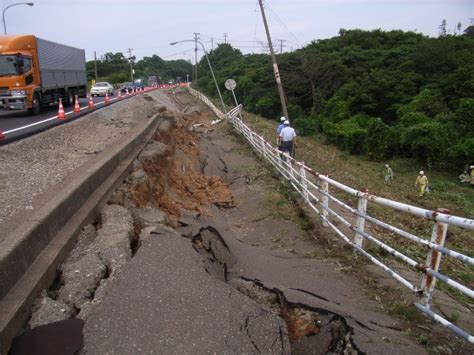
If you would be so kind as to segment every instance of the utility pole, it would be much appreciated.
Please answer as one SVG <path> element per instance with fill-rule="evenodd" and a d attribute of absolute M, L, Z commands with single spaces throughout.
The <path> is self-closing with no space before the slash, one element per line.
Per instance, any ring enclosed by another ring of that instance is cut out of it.
<path fill-rule="evenodd" d="M 276 79 L 278 91 L 281 103 L 283 115 L 289 120 L 288 112 L 286 104 L 285 96 L 281 80 L 277 63 L 275 54 L 274 52 L 270 34 L 263 6 L 262 0 L 259 0 L 259 3 L 262 15 L 266 33 L 272 60 L 275 78 Z"/>
<path fill-rule="evenodd" d="M 97 73 L 97 62 L 96 51 L 94 51 L 94 67 L 95 77 L 95 81 L 97 81 L 98 74 Z"/>
<path fill-rule="evenodd" d="M 131 82 L 133 83 L 134 79 L 133 74 L 132 57 L 132 53 L 131 53 L 133 49 L 129 48 L 128 51 L 129 55 L 130 69 Z"/>
<path fill-rule="evenodd" d="M 214 50 L 214 39 L 215 38 L 211 37 L 211 50 Z"/>
<path fill-rule="evenodd" d="M 223 37 L 224 35 L 224 43 L 228 44 L 227 43 L 227 39 L 228 33 L 224 33 Z"/>
<path fill-rule="evenodd" d="M 197 42 L 199 38 L 200 33 L 194 33 L 195 51 L 195 78 L 196 86 L 198 83 L 198 79 L 197 62 Z"/>
<path fill-rule="evenodd" d="M 285 40 L 283 40 L 281 39 L 277 41 L 281 42 L 280 43 L 280 54 L 284 53 L 283 52 L 283 47 L 286 47 L 286 45 L 282 44 L 287 41 Z"/>

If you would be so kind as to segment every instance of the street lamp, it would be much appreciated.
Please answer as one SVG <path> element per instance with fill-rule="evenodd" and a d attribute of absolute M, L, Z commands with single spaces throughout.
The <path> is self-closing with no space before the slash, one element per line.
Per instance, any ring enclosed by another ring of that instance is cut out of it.
<path fill-rule="evenodd" d="M 3 11 L 2 17 L 3 19 L 4 30 L 4 34 L 7 35 L 7 32 L 5 18 L 5 12 L 8 8 L 19 5 L 25 5 L 32 6 L 35 4 L 31 2 L 25 3 L 25 2 L 23 3 L 18 3 L 12 4 L 6 7 Z"/>
<path fill-rule="evenodd" d="M 195 40 L 180 40 L 182 41 L 172 42 L 171 41 L 170 45 L 177 45 L 175 44 L 186 42 L 190 42 L 199 43 L 203 50 L 209 67 L 215 84 L 221 103 L 225 113 L 227 113 L 227 110 L 222 97 L 217 81 L 215 77 L 213 69 L 207 54 L 207 52 L 204 46 L 201 41 Z M 197 67 L 197 62 L 196 65 Z"/>

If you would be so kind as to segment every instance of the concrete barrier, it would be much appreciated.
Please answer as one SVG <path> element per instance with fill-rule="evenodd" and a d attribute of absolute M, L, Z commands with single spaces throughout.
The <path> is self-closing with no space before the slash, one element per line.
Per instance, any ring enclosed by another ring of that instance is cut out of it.
<path fill-rule="evenodd" d="M 15 230 L 0 252 L 0 355 L 7 353 L 12 339 L 19 331 L 28 317 L 30 308 L 39 290 L 47 286 L 54 280 L 57 266 L 61 263 L 74 244 L 76 238 L 83 225 L 93 221 L 100 206 L 105 203 L 112 192 L 130 171 L 132 162 L 152 137 L 159 123 L 159 114 L 155 114 L 152 118 L 135 126 L 123 139 L 109 147 L 95 158 L 76 170 L 77 174 L 68 178 L 50 200 Z"/>

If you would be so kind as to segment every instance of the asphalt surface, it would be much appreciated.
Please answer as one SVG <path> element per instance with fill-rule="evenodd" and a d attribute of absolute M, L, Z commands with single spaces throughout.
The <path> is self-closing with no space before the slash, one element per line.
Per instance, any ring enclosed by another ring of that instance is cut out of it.
<path fill-rule="evenodd" d="M 33 135 L 55 126 L 69 122 L 95 110 L 105 106 L 104 97 L 92 97 L 96 108 L 94 109 L 88 109 L 88 98 L 83 98 L 79 99 L 79 104 L 81 108 L 81 113 L 73 113 L 73 107 L 64 107 L 66 115 L 66 119 L 62 120 L 57 119 L 58 107 L 54 106 L 43 108 L 40 114 L 35 116 L 29 115 L 28 110 L 16 111 L 0 111 L 0 131 L 3 135 L 3 139 L 0 140 L 0 144 L 5 144 L 29 136 Z M 116 90 L 113 96 L 110 96 L 111 103 L 117 102 L 118 90 Z"/>
<path fill-rule="evenodd" d="M 152 233 L 149 240 L 141 248 L 113 286 L 101 308 L 90 316 L 84 328 L 84 353 L 97 354 L 125 354 L 148 353 L 179 354 L 198 354 L 209 353 L 220 354 L 255 353 L 259 352 L 284 354 L 290 351 L 288 339 L 281 335 L 287 332 L 283 320 L 270 311 L 265 309 L 224 282 L 218 280 L 212 276 L 203 268 L 200 256 L 193 248 L 192 242 L 176 233 L 164 230 Z"/>

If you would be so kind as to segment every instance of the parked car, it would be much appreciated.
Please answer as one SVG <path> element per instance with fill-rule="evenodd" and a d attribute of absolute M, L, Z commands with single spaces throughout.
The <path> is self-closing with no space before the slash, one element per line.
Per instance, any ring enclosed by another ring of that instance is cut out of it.
<path fill-rule="evenodd" d="M 98 82 L 91 88 L 90 92 L 91 96 L 106 96 L 107 93 L 112 96 L 114 95 L 114 89 L 113 87 L 110 83 L 106 82 Z"/>
<path fill-rule="evenodd" d="M 133 90 L 134 86 L 132 82 L 123 82 L 120 89 L 121 93 L 131 92 Z"/>

